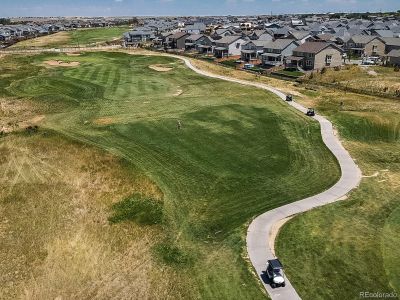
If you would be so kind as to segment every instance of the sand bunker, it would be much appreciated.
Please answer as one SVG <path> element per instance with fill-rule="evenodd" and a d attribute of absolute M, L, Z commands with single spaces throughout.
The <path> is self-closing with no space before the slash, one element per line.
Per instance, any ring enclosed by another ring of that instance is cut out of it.
<path fill-rule="evenodd" d="M 73 67 L 78 66 L 81 64 L 78 62 L 67 62 L 51 60 L 49 61 L 45 61 L 44 63 L 50 66 L 54 66 L 69 67 Z"/>
<path fill-rule="evenodd" d="M 82 54 L 80 53 L 73 52 L 71 53 L 66 53 L 67 56 L 79 56 Z"/>
<path fill-rule="evenodd" d="M 161 65 L 150 65 L 149 68 L 159 72 L 167 72 L 172 70 L 174 68 L 170 67 L 169 67 Z"/>

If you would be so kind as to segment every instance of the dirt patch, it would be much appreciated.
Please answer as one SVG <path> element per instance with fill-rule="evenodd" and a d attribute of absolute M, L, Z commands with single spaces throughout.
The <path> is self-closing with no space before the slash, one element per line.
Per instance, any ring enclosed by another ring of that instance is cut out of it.
<path fill-rule="evenodd" d="M 149 68 L 159 72 L 167 72 L 172 70 L 173 68 L 168 66 L 162 65 L 150 65 Z"/>
<path fill-rule="evenodd" d="M 50 66 L 54 66 L 69 67 L 75 67 L 80 65 L 80 62 L 65 62 L 61 61 L 49 60 L 50 61 L 45 61 L 44 63 Z"/>

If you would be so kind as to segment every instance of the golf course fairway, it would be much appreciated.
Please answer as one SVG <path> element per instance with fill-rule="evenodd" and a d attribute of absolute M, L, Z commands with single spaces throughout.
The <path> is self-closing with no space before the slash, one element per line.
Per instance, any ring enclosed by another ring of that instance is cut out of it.
<path fill-rule="evenodd" d="M 124 168 L 147 178 L 156 185 L 162 194 L 161 200 L 155 200 L 147 195 L 135 194 L 108 207 L 107 225 L 116 228 L 122 224 L 133 224 L 142 230 L 157 231 L 157 239 L 150 239 L 139 247 L 147 247 L 152 255 L 139 263 L 148 265 L 152 275 L 142 289 L 153 292 L 152 296 L 173 299 L 258 299 L 265 296 L 245 256 L 245 235 L 247 226 L 252 218 L 268 210 L 321 192 L 333 185 L 340 176 L 337 161 L 322 142 L 318 123 L 286 105 L 271 93 L 262 90 L 200 76 L 187 68 L 180 60 L 168 57 L 136 55 L 112 52 L 99 52 L 70 56 L 63 54 L 44 54 L 29 56 L 9 56 L 2 66 L 4 74 L 0 82 L 0 97 L 21 104 L 28 101 L 39 115 L 44 116 L 35 139 L 61 139 L 66 143 L 77 143 L 83 147 L 93 147 L 119 158 Z M 79 295 L 96 295 L 101 298 L 101 287 L 88 287 L 89 283 L 82 283 L 80 294 L 58 293 L 67 298 Z M 39 267 L 48 259 L 44 255 L 31 267 L 37 282 L 43 275 Z M 0 141 L 0 145 L 14 139 L 33 138 L 17 131 Z M 48 250 L 51 241 L 37 246 Z M 118 278 L 118 273 L 107 277 L 110 282 Z M 24 291 L 13 290 L 14 296 Z M 56 291 L 49 296 L 59 296 Z M 116 244 L 113 251 L 122 245 Z"/>

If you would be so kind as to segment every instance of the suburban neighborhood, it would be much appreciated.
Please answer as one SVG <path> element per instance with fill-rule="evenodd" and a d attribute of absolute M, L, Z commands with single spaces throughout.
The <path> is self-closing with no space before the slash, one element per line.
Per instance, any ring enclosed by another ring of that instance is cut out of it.
<path fill-rule="evenodd" d="M 344 16 L 337 18 L 327 15 L 314 15 L 305 17 L 291 15 L 276 17 L 221 17 L 169 19 L 140 19 L 140 25 L 125 33 L 123 37 L 123 43 L 125 47 L 148 47 L 169 52 L 183 53 L 208 57 L 214 57 L 219 60 L 228 60 L 237 61 L 238 65 L 250 65 L 258 68 L 275 69 L 295 68 L 301 71 L 319 70 L 323 68 L 338 67 L 344 64 L 356 61 L 361 64 L 395 65 L 399 58 L 396 50 L 400 50 L 400 22 L 398 18 L 392 17 L 385 18 L 372 16 L 368 19 L 351 19 Z"/>

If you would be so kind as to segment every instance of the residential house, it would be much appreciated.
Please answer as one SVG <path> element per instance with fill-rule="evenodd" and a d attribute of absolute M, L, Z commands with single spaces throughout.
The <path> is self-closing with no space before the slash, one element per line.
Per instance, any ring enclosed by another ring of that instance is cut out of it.
<path fill-rule="evenodd" d="M 371 41 L 365 44 L 364 51 L 364 55 L 367 56 L 384 56 L 385 54 L 385 48 L 386 46 L 383 40 L 379 37 L 372 39 Z"/>
<path fill-rule="evenodd" d="M 396 49 L 393 49 L 387 54 L 386 59 L 386 65 L 391 66 L 400 66 L 400 49 L 394 50 Z"/>
<path fill-rule="evenodd" d="M 366 45 L 369 44 L 368 51 L 368 53 L 372 53 L 379 46 L 380 42 L 376 40 L 381 39 L 376 36 L 364 35 L 354 35 L 346 42 L 344 44 L 344 48 L 347 53 L 351 55 L 354 55 L 360 57 L 364 55 L 368 55 L 365 50 L 366 50 Z"/>
<path fill-rule="evenodd" d="M 308 31 L 300 31 L 292 30 L 294 31 L 289 31 L 288 37 L 286 38 L 295 40 L 300 44 L 302 44 L 306 42 L 307 41 L 313 41 L 314 39 Z"/>
<path fill-rule="evenodd" d="M 242 45 L 241 52 L 241 59 L 248 62 L 252 60 L 255 60 L 260 59 L 262 54 L 263 54 L 265 45 L 269 43 L 269 41 L 252 40 L 247 42 Z"/>
<path fill-rule="evenodd" d="M 204 36 L 196 41 L 195 42 L 197 51 L 202 54 L 208 54 L 213 53 L 214 49 L 214 42 L 211 37 L 204 35 L 202 35 Z"/>
<path fill-rule="evenodd" d="M 167 48 L 176 49 L 185 49 L 185 46 L 186 38 L 190 36 L 191 35 L 185 32 L 177 32 L 167 37 L 165 43 Z"/>
<path fill-rule="evenodd" d="M 206 28 L 207 28 L 205 24 L 203 23 L 195 23 L 192 25 L 188 25 L 181 30 L 190 34 L 202 34 L 206 32 Z"/>
<path fill-rule="evenodd" d="M 325 67 L 334 67 L 343 65 L 342 57 L 343 51 L 337 46 L 331 43 L 319 42 L 306 42 L 293 50 L 293 55 L 289 57 L 286 62 L 286 65 L 292 67 L 297 67 L 306 70 L 316 70 L 321 69 Z"/>
<path fill-rule="evenodd" d="M 264 46 L 262 57 L 262 62 L 264 66 L 279 66 L 284 64 L 287 57 L 291 56 L 293 51 L 299 44 L 297 41 L 290 39 L 276 39 L 278 40 L 268 42 Z"/>
<path fill-rule="evenodd" d="M 273 40 L 273 34 L 272 34 L 266 30 L 256 30 L 254 31 L 247 36 L 251 39 L 249 40 L 254 40 L 269 41 Z"/>
<path fill-rule="evenodd" d="M 154 34 L 152 32 L 148 31 L 139 31 L 135 30 L 126 33 L 125 32 L 123 36 L 124 40 L 124 45 L 125 47 L 136 46 L 140 43 L 144 42 L 149 41 L 155 38 Z"/>
<path fill-rule="evenodd" d="M 385 49 L 386 53 L 388 53 L 392 51 L 392 50 L 396 50 L 400 49 L 400 38 L 382 38 L 382 39 L 385 44 Z"/>
<path fill-rule="evenodd" d="M 228 56 L 236 56 L 241 55 L 241 48 L 244 43 L 248 41 L 240 35 L 230 35 L 232 36 L 227 36 L 219 40 L 216 40 L 215 43 L 214 55 L 218 58 L 220 58 Z"/>
<path fill-rule="evenodd" d="M 208 36 L 201 34 L 195 34 L 188 36 L 185 41 L 185 49 L 188 50 L 194 50 L 199 51 L 199 46 L 203 46 L 201 48 L 201 53 L 203 53 L 203 49 L 205 49 L 212 50 L 211 45 L 212 47 L 212 42 Z M 209 47 L 204 48 L 205 45 L 211 46 L 208 48 Z"/>

